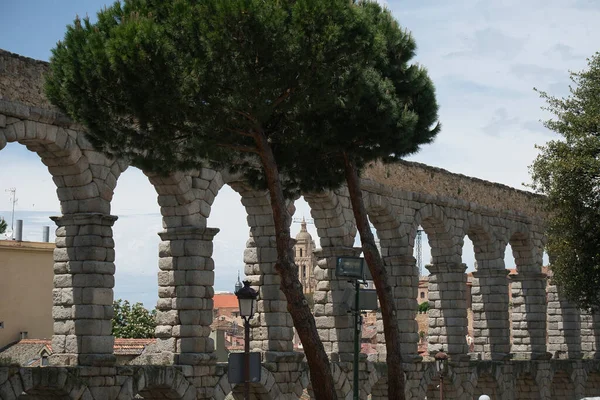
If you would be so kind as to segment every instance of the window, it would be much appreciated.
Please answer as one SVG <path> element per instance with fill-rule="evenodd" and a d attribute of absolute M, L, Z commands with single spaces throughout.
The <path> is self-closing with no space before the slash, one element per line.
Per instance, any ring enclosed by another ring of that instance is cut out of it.
<path fill-rule="evenodd" d="M 423 299 L 425 298 L 425 292 L 421 292 L 420 294 L 420 298 Z"/>
<path fill-rule="evenodd" d="M 302 277 L 305 278 L 306 278 L 306 265 L 303 265 L 302 268 Z"/>
<path fill-rule="evenodd" d="M 303 256 L 303 252 L 301 247 L 299 250 L 299 256 L 302 257 Z"/>

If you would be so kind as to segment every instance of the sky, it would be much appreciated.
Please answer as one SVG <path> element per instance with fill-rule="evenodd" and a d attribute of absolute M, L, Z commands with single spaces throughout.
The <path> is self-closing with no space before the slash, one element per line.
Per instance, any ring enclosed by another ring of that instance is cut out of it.
<path fill-rule="evenodd" d="M 600 33 L 600 2 L 593 0 L 458 0 L 390 0 L 384 2 L 403 27 L 412 33 L 418 46 L 415 61 L 427 67 L 437 91 L 442 129 L 435 142 L 408 159 L 521 189 L 530 181 L 528 168 L 537 154 L 536 146 L 558 137 L 546 129 L 540 121 L 550 118 L 534 88 L 559 96 L 568 95 L 569 72 L 586 68 L 586 58 L 594 54 Z M 154 307 L 157 296 L 157 234 L 161 229 L 161 219 L 154 189 L 139 170 L 130 167 L 119 179 L 112 206 L 112 214 L 120 216 L 114 227 L 117 275 L 114 297 L 143 302 L 146 307 Z M 93 15 L 109 1 L 99 0 L 0 0 L 0 48 L 36 59 L 48 60 L 53 46 L 64 36 L 65 27 L 77 16 Z M 10 221 L 12 204 L 7 189 L 17 187 L 15 218 L 25 219 L 25 240 L 41 240 L 43 224 L 55 228 L 47 216 L 59 214 L 59 205 L 51 177 L 37 155 L 18 144 L 9 144 L 0 154 L 0 215 Z M 215 290 L 231 291 L 239 270 L 243 272 L 242 253 L 249 233 L 239 195 L 225 187 L 216 199 L 208 226 L 221 228 L 214 245 L 215 273 Z M 471 244 L 465 239 L 463 260 L 472 271 L 474 258 Z M 310 218 L 310 208 L 299 199 L 295 216 Z M 507 268 L 515 264 L 508 250 L 505 255 Z M 430 260 L 426 237 L 423 251 L 425 261 Z M 308 225 L 309 230 L 317 240 L 315 226 Z M 292 233 L 299 232 L 299 224 L 293 224 Z"/>

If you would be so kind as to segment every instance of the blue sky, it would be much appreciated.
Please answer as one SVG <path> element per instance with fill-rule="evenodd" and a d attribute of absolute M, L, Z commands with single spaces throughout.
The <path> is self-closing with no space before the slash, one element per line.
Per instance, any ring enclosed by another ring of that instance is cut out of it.
<path fill-rule="evenodd" d="M 535 144 L 542 144 L 555 137 L 538 122 L 549 117 L 540 107 L 544 105 L 533 87 L 561 96 L 568 93 L 568 71 L 584 69 L 588 57 L 598 50 L 596 41 L 600 36 L 600 2 L 592 0 L 531 0 L 525 1 L 491 0 L 399 0 L 385 2 L 403 27 L 412 32 L 418 45 L 416 60 L 427 67 L 436 86 L 443 129 L 434 144 L 427 146 L 410 159 L 464 174 L 521 188 L 529 179 L 527 168 L 536 156 Z M 162 228 L 155 192 L 141 172 L 132 168 L 125 172 L 118 182 L 111 212 L 120 217 L 114 228 L 117 258 L 117 270 L 115 296 L 143 302 L 148 307 L 155 306 L 158 232 Z M 0 0 L 0 48 L 33 58 L 48 60 L 51 48 L 62 38 L 65 28 L 77 16 L 93 15 L 108 2 L 96 0 Z M 17 214 L 26 220 L 26 238 L 40 239 L 42 225 L 53 225 L 46 216 L 58 214 L 59 207 L 51 177 L 36 155 L 18 144 L 10 144 L 0 154 L 0 171 L 11 170 L 10 174 L 0 173 L 0 214 L 9 219 L 10 203 L 6 188 L 17 187 Z M 226 188 L 219 194 L 208 224 L 222 229 L 215 239 L 216 290 L 230 290 L 242 265 L 242 254 L 248 234 L 244 212 L 237 194 Z M 472 268 L 474 258 L 471 245 L 466 242 L 462 260 Z M 310 211 L 306 203 L 298 201 L 297 216 L 309 216 Z M 507 266 L 515 265 L 507 251 Z M 424 250 L 424 260 L 430 259 L 427 245 Z M 309 226 L 315 238 L 317 233 Z"/>

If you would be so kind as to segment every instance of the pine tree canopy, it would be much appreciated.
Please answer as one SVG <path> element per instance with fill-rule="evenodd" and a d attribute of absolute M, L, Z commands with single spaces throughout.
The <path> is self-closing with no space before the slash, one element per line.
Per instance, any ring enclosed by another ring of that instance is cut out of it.
<path fill-rule="evenodd" d="M 546 249 L 550 257 L 550 265 L 554 281 L 567 296 L 582 308 L 600 309 L 600 207 L 600 52 L 588 61 L 588 69 L 570 75 L 574 85 L 570 88 L 571 94 L 566 98 L 553 97 L 544 92 L 539 93 L 547 102 L 547 110 L 554 114 L 556 118 L 545 122 L 545 126 L 562 137 L 539 147 L 541 151 L 531 167 L 533 187 L 537 192 L 546 195 L 545 205 L 548 212 L 547 223 L 548 240 Z"/>
<path fill-rule="evenodd" d="M 283 185 L 287 193 L 338 186 L 343 180 L 338 153 L 350 152 L 359 168 L 370 160 L 396 158 L 415 152 L 420 144 L 430 142 L 437 133 L 437 107 L 433 86 L 425 70 L 409 63 L 415 52 L 415 44 L 410 35 L 401 29 L 389 11 L 370 1 L 324 0 L 201 0 L 127 0 L 99 11 L 97 23 L 78 19 L 67 30 L 64 40 L 53 50 L 46 91 L 51 102 L 87 128 L 87 136 L 96 148 L 111 156 L 124 157 L 140 168 L 161 173 L 198 168 L 204 165 L 229 166 L 244 173 L 251 183 L 264 188 L 259 151 L 253 135 L 258 131 L 266 136 L 282 172 L 288 176 Z"/>

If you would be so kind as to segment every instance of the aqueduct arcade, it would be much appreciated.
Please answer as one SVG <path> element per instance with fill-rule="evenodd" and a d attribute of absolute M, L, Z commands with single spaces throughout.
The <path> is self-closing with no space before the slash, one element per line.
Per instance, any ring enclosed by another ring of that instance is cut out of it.
<path fill-rule="evenodd" d="M 262 381 L 251 388 L 256 399 L 298 399 L 305 389 L 311 390 L 303 354 L 294 352 L 292 324 L 274 267 L 276 256 L 273 225 L 268 196 L 249 187 L 237 175 L 206 169 L 163 177 L 147 174 L 156 191 L 164 224 L 159 248 L 157 349 L 139 366 L 115 366 L 111 328 L 115 259 L 112 225 L 118 217 L 111 214 L 111 201 L 118 179 L 128 166 L 124 160 L 112 160 L 95 151 L 82 134 L 82 128 L 54 109 L 42 95 L 42 77 L 47 64 L 0 50 L 0 150 L 9 142 L 18 142 L 38 154 L 55 181 L 62 214 L 52 218 L 57 225 L 54 264 L 52 366 L 41 368 L 0 367 L 0 399 L 34 398 L 45 399 L 129 399 L 133 398 L 222 399 L 239 391 L 228 383 L 226 366 L 216 363 L 209 327 L 213 319 L 214 263 L 212 259 L 213 239 L 220 229 L 209 224 L 210 209 L 222 186 L 228 185 L 241 195 L 250 232 L 243 258 L 246 275 L 260 294 L 257 315 L 253 319 L 251 348 L 262 353 L 263 366 Z M 450 357 L 447 398 L 466 399 L 485 393 L 499 399 L 569 399 L 600 394 L 600 320 L 571 306 L 542 272 L 544 216 L 533 194 L 411 162 L 390 166 L 372 165 L 361 182 L 370 219 L 376 229 L 394 289 L 407 377 L 407 393 L 410 399 L 435 398 L 438 377 L 430 358 L 418 356 L 417 300 L 418 272 L 413 252 L 418 227 L 424 228 L 433 254 L 429 270 L 429 352 L 446 351 Z M 352 320 L 338 304 L 348 283 L 335 277 L 335 257 L 360 253 L 354 247 L 356 229 L 346 190 L 306 194 L 320 241 L 314 313 L 322 340 L 331 358 L 339 398 L 350 398 L 352 391 Z M 385 344 L 380 330 L 378 358 L 361 361 L 361 398 L 386 399 Z M 473 242 L 478 267 L 473 279 L 474 352 L 467 347 L 466 266 L 461 259 L 465 236 Z M 518 274 L 509 276 L 503 261 L 508 244 L 512 250 Z"/>

